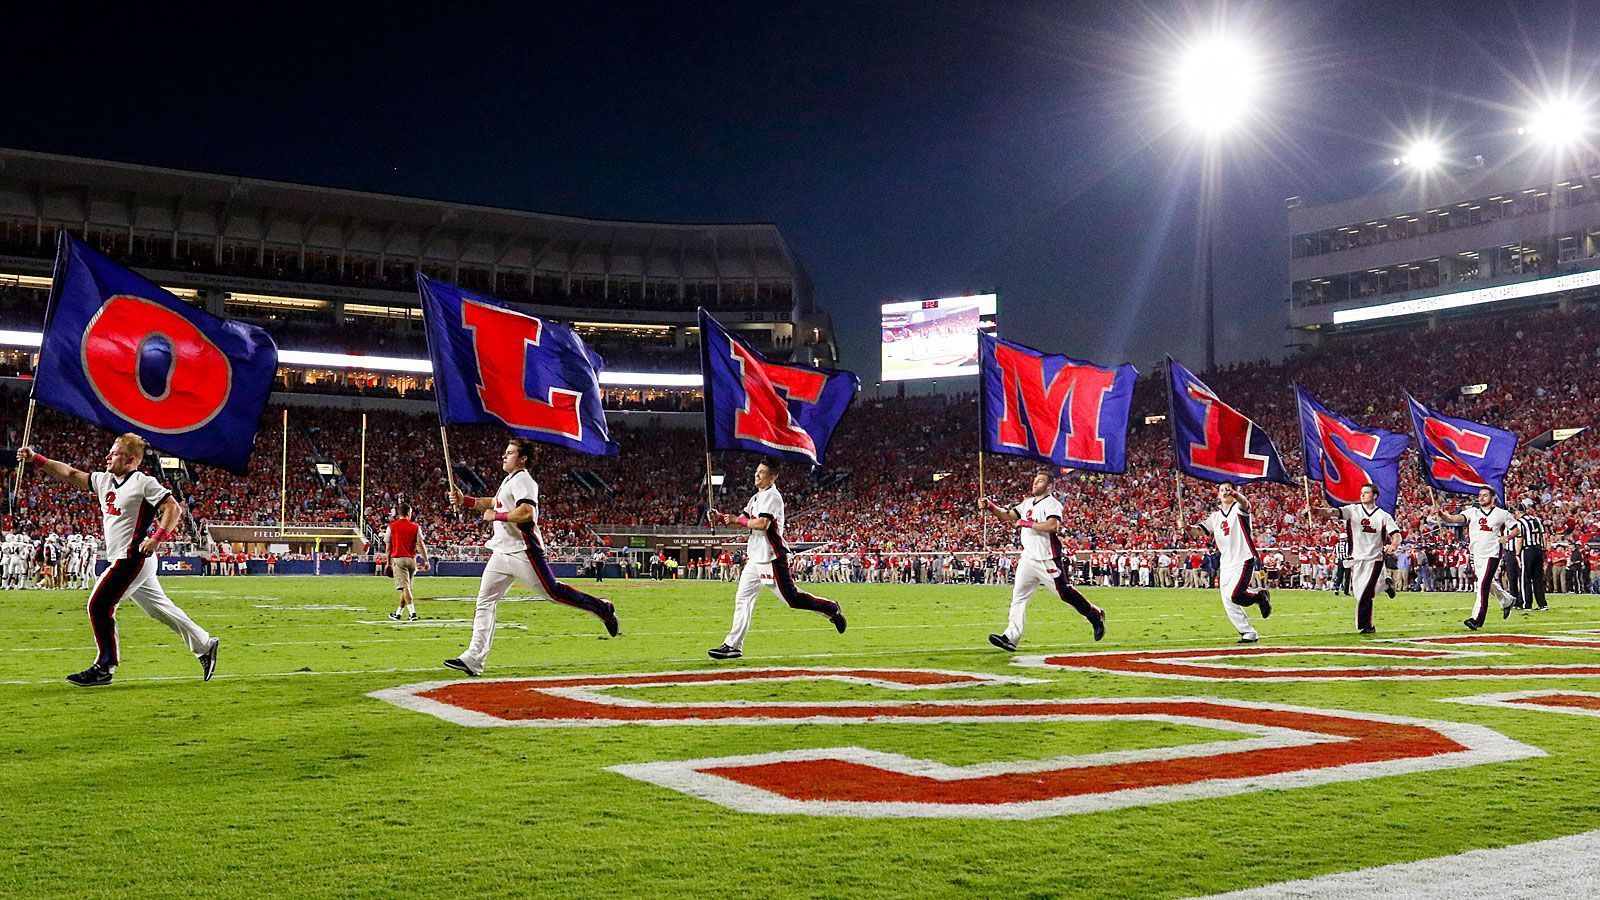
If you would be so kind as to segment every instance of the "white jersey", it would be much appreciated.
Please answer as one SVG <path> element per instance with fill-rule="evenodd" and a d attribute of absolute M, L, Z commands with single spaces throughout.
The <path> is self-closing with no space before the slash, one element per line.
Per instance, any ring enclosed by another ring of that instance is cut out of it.
<path fill-rule="evenodd" d="M 760 490 L 750 498 L 743 510 L 744 515 L 752 519 L 764 515 L 772 518 L 781 536 L 785 519 L 785 505 L 782 497 L 775 484 L 764 490 Z M 771 563 L 775 558 L 775 551 L 766 533 L 751 530 L 747 545 L 747 554 L 750 561 L 757 563 Z"/>
<path fill-rule="evenodd" d="M 1388 512 L 1379 507 L 1366 507 L 1359 503 L 1347 505 L 1339 509 L 1340 515 L 1345 522 L 1350 542 L 1350 559 L 1357 561 L 1373 561 L 1382 559 L 1385 545 L 1390 537 L 1399 533 L 1398 525 Z"/>
<path fill-rule="evenodd" d="M 141 471 L 134 471 L 119 479 L 107 471 L 89 473 L 90 488 L 95 494 L 102 509 L 107 561 L 114 561 L 131 557 L 143 557 L 137 547 L 148 535 L 157 518 L 157 507 L 171 496 L 171 492 L 151 476 Z"/>
<path fill-rule="evenodd" d="M 1502 549 L 1500 540 L 1515 524 L 1512 516 L 1503 508 L 1496 506 L 1487 511 L 1476 505 L 1470 505 L 1460 512 L 1466 519 L 1465 529 L 1472 556 L 1477 560 L 1499 557 Z"/>
<path fill-rule="evenodd" d="M 1044 562 L 1054 561 L 1059 554 L 1059 541 L 1054 533 L 1039 532 L 1031 528 L 1024 528 L 1019 530 L 1024 557 Z M 1053 518 L 1060 522 L 1064 514 L 1063 505 L 1053 492 L 1037 498 L 1031 496 L 1013 507 L 1022 519 L 1040 522 Z"/>
<path fill-rule="evenodd" d="M 1250 517 L 1241 504 L 1233 502 L 1227 510 L 1216 509 L 1202 522 L 1201 527 L 1209 533 L 1215 542 L 1220 558 L 1220 565 L 1224 567 L 1241 566 L 1257 556 L 1250 531 Z"/>
<path fill-rule="evenodd" d="M 537 541 L 542 547 L 542 535 L 539 529 L 539 496 L 538 485 L 525 468 L 506 476 L 494 497 L 493 509 L 497 512 L 511 512 L 524 503 L 531 504 L 534 518 L 520 526 L 509 522 L 491 522 L 491 535 L 485 546 L 496 552 L 523 553 L 531 547 L 530 541 Z"/>

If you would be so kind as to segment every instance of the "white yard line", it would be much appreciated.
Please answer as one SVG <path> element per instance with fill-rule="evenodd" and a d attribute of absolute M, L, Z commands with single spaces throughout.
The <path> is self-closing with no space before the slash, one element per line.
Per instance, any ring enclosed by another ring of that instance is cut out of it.
<path fill-rule="evenodd" d="M 1566 837 L 1323 876 L 1212 896 L 1209 900 L 1362 900 L 1378 897 L 1421 900 L 1578 900 L 1600 894 L 1600 830 Z"/>

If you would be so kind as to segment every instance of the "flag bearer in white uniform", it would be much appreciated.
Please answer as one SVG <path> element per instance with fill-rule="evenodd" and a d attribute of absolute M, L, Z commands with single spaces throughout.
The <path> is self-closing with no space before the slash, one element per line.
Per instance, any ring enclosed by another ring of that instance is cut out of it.
<path fill-rule="evenodd" d="M 481 675 L 493 642 L 498 603 L 504 598 L 514 582 L 520 581 L 539 597 L 588 612 L 600 619 L 611 637 L 619 635 L 619 625 L 613 603 L 587 594 L 556 580 L 548 564 L 538 523 L 539 487 L 527 469 L 535 444 L 524 438 L 511 438 L 502 455 L 502 469 L 506 474 L 494 498 L 468 496 L 455 489 L 450 494 L 451 505 L 482 513 L 483 520 L 491 524 L 491 535 L 485 546 L 493 552 L 480 580 L 471 643 L 459 657 L 445 660 L 444 666 L 475 676 Z"/>
<path fill-rule="evenodd" d="M 1351 588 L 1357 599 L 1357 627 L 1360 634 L 1374 634 L 1373 601 L 1381 581 L 1388 598 L 1396 596 L 1392 578 L 1385 573 L 1384 556 L 1396 552 L 1401 538 L 1399 526 L 1388 512 L 1378 506 L 1379 489 L 1369 482 L 1360 489 L 1360 503 L 1336 507 L 1326 507 L 1317 511 L 1329 518 L 1341 519 L 1346 530 L 1351 566 Z"/>
<path fill-rule="evenodd" d="M 141 609 L 179 634 L 200 663 L 204 680 L 209 681 L 215 672 L 220 641 L 206 632 L 166 596 L 157 578 L 159 545 L 172 539 L 182 515 L 181 506 L 172 493 L 151 476 L 139 470 L 148 447 L 139 435 L 125 434 L 115 440 L 105 458 L 106 470 L 87 474 L 63 462 L 49 460 L 29 447 L 18 448 L 18 464 L 30 464 L 63 484 L 92 491 L 101 506 L 108 567 L 97 580 L 86 605 L 98 652 L 94 663 L 84 671 L 66 677 L 69 682 L 81 686 L 109 685 L 121 657 L 115 615 L 120 600 L 130 597 Z"/>
<path fill-rule="evenodd" d="M 1240 636 L 1239 643 L 1256 643 L 1259 637 L 1246 611 L 1247 606 L 1256 605 L 1265 619 L 1271 616 L 1270 592 L 1264 588 L 1258 591 L 1250 590 L 1251 577 L 1258 565 L 1258 556 L 1251 533 L 1250 503 L 1231 483 L 1218 484 L 1218 507 L 1201 523 L 1191 527 L 1191 531 L 1214 540 L 1219 556 L 1218 585 L 1224 610 Z"/>
<path fill-rule="evenodd" d="M 1022 551 L 1016 566 L 1008 625 L 1003 634 L 989 634 L 990 644 L 1009 652 L 1015 652 L 1025 629 L 1027 608 L 1032 595 L 1040 587 L 1048 586 L 1065 602 L 1086 618 L 1091 625 L 1094 640 L 1100 641 L 1105 633 L 1105 612 L 1090 602 L 1070 584 L 1059 535 L 1064 513 L 1060 498 L 1051 490 L 1053 477 L 1049 470 L 1041 469 L 1035 473 L 1028 497 L 1009 509 L 1001 507 L 989 498 L 981 498 L 980 507 L 1019 529 Z"/>
<path fill-rule="evenodd" d="M 1470 630 L 1478 630 L 1484 626 L 1491 592 L 1500 598 L 1503 616 L 1508 616 L 1514 601 L 1512 595 L 1497 583 L 1503 545 L 1512 538 L 1513 518 L 1505 509 L 1498 506 L 1495 491 L 1487 486 L 1479 489 L 1477 505 L 1468 505 L 1459 513 L 1446 513 L 1436 502 L 1432 510 L 1441 522 L 1464 525 L 1477 582 L 1472 615 L 1462 623 Z"/>

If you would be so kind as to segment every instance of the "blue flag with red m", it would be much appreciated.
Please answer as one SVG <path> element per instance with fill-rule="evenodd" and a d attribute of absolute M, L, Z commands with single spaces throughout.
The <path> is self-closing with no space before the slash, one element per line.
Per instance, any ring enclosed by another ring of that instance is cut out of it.
<path fill-rule="evenodd" d="M 1303 387 L 1294 385 L 1301 430 L 1302 448 L 1308 477 L 1320 484 L 1329 503 L 1337 507 L 1361 502 L 1361 487 L 1370 482 L 1378 489 L 1378 506 L 1393 515 L 1396 511 L 1400 460 L 1410 443 L 1410 437 L 1378 428 L 1365 428 L 1323 406 Z"/>
<path fill-rule="evenodd" d="M 605 364 L 570 327 L 523 313 L 494 300 L 449 283 L 417 275 L 441 424 L 496 424 L 517 436 L 593 455 L 616 455 L 620 447 L 611 440 L 603 411 L 599 375 Z"/>
<path fill-rule="evenodd" d="M 1489 487 L 1504 501 L 1504 478 L 1510 467 L 1518 440 L 1513 432 L 1440 413 L 1417 401 L 1407 393 L 1406 399 L 1417 440 L 1423 478 L 1435 489 L 1451 493 L 1475 495 L 1481 487 Z"/>
<path fill-rule="evenodd" d="M 1250 419 L 1219 399 L 1215 392 L 1175 360 L 1168 356 L 1169 408 L 1176 464 L 1182 472 L 1198 479 L 1216 483 L 1244 484 L 1262 481 L 1291 483 L 1278 452 L 1269 436 Z"/>
<path fill-rule="evenodd" d="M 708 450 L 744 450 L 812 465 L 822 465 L 829 439 L 859 389 L 859 381 L 853 373 L 771 361 L 737 340 L 703 309 L 699 311 L 704 402 Z"/>
<path fill-rule="evenodd" d="M 980 401 L 983 449 L 988 452 L 1021 456 L 1062 467 L 1113 473 L 1125 471 L 1128 419 L 1137 370 L 1131 365 L 1108 367 L 1040 351 L 984 333 L 979 333 Z"/>
<path fill-rule="evenodd" d="M 112 432 L 139 434 L 152 447 L 181 458 L 245 474 L 277 367 L 277 346 L 262 328 L 220 318 L 190 305 L 136 273 L 108 259 L 63 229 L 59 233 L 51 302 L 36 373 L 35 398 L 40 404 L 94 423 Z"/>

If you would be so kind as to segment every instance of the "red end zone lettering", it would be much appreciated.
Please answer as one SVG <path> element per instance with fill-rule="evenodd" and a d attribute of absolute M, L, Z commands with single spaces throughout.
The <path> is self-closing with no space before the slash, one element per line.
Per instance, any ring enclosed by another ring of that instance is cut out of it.
<path fill-rule="evenodd" d="M 1531 710 L 1588 716 L 1600 716 L 1600 693 L 1565 690 L 1545 690 L 1541 691 L 1521 691 L 1486 694 L 1454 698 L 1444 698 L 1438 701 L 1515 710 Z"/>
<path fill-rule="evenodd" d="M 905 691 L 1015 683 L 1032 680 L 960 672 L 805 668 L 428 683 L 377 691 L 372 696 L 464 725 L 560 727 L 654 725 L 1097 722 L 1142 721 L 1196 726 L 1241 734 L 1241 739 L 1019 762 L 957 766 L 856 747 L 812 749 L 727 757 L 617 765 L 609 770 L 745 812 L 867 817 L 895 816 L 1026 819 L 1387 776 L 1544 755 L 1482 726 L 1209 698 L 1170 698 L 658 703 L 600 693 L 609 688 L 826 678 Z"/>
<path fill-rule="evenodd" d="M 1015 665 L 1085 670 L 1113 674 L 1204 681 L 1243 680 L 1274 682 L 1361 679 L 1490 678 L 1600 676 L 1600 664 L 1501 665 L 1289 667 L 1220 662 L 1226 659 L 1324 655 L 1359 656 L 1399 660 L 1447 660 L 1498 655 L 1482 651 L 1368 645 L 1355 647 L 1242 647 L 1096 652 L 1043 656 L 1021 656 L 1014 659 Z M 1530 647 L 1534 648 L 1600 650 L 1600 641 L 1556 638 L 1533 635 L 1487 635 L 1477 634 L 1406 639 L 1402 643 L 1454 646 L 1473 645 Z"/>

